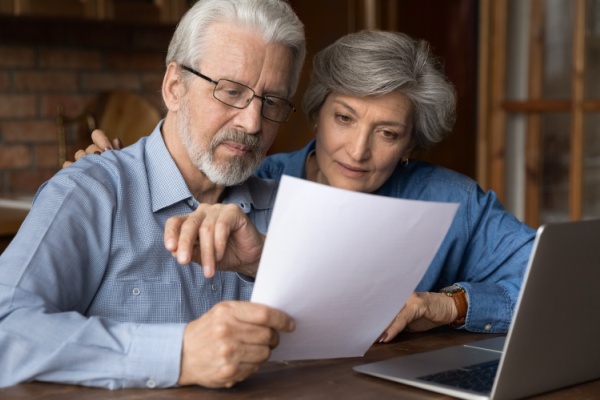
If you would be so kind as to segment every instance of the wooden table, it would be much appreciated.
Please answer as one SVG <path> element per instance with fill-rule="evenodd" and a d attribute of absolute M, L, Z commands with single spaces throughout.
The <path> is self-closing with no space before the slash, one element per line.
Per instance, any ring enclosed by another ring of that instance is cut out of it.
<path fill-rule="evenodd" d="M 173 389 L 129 389 L 112 391 L 68 385 L 40 383 L 29 383 L 0 389 L 0 399 L 32 399 L 89 400 L 120 399 L 125 400 L 154 399 L 167 400 L 190 399 L 327 399 L 343 400 L 362 399 L 446 399 L 450 397 L 356 373 L 351 369 L 355 365 L 472 341 L 493 336 L 441 329 L 433 332 L 419 333 L 403 333 L 392 343 L 374 345 L 363 358 L 267 363 L 254 375 L 230 389 L 211 390 L 193 386 Z M 600 380 L 599 380 L 539 396 L 535 398 L 553 400 L 578 399 L 600 399 Z"/>

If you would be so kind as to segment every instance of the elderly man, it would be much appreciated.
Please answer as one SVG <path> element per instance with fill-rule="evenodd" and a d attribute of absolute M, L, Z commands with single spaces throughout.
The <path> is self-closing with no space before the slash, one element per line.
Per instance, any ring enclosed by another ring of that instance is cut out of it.
<path fill-rule="evenodd" d="M 150 135 L 124 151 L 89 157 L 58 173 L 38 193 L 33 208 L 16 237 L 0 259 L 0 387 L 32 380 L 60 382 L 111 388 L 154 387 L 195 384 L 211 387 L 228 387 L 254 373 L 278 342 L 278 331 L 292 331 L 295 323 L 283 312 L 248 302 L 253 280 L 239 272 L 181 266 L 171 254 L 172 244 L 163 245 L 163 230 L 168 217 L 190 213 L 200 205 L 220 203 L 240 206 L 256 226 L 265 232 L 276 185 L 250 177 L 268 150 L 281 123 L 286 121 L 295 108 L 289 101 L 294 93 L 305 54 L 303 26 L 286 2 L 275 0 L 200 0 L 182 19 L 169 46 L 162 92 L 168 115 Z"/>

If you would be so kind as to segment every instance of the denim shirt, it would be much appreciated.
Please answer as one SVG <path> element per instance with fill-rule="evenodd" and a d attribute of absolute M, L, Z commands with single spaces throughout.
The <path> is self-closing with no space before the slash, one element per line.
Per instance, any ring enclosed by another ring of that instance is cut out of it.
<path fill-rule="evenodd" d="M 535 231 L 506 211 L 493 191 L 483 192 L 477 183 L 468 177 L 444 168 L 419 161 L 410 161 L 407 166 L 399 165 L 390 177 L 375 194 L 406 199 L 460 203 L 459 208 L 450 229 L 439 250 L 416 290 L 434 292 L 453 284 L 463 287 L 467 293 L 469 307 L 464 328 L 476 332 L 507 332 L 535 237 Z M 255 175 L 263 178 L 279 180 L 283 174 L 306 179 L 305 166 L 308 155 L 315 147 L 314 140 L 303 149 L 295 152 L 271 155 L 263 163 Z"/>
<path fill-rule="evenodd" d="M 199 317 L 221 300 L 249 300 L 253 286 L 252 282 L 232 272 L 217 271 L 215 277 L 206 280 L 198 264 L 180 265 L 163 246 L 164 222 L 171 216 L 188 214 L 198 206 L 168 151 L 161 135 L 159 124 L 150 136 L 121 151 L 87 156 L 59 172 L 39 190 L 32 209 L 15 238 L 0 258 L 0 387 L 31 380 L 52 381 L 110 388 L 141 387 L 168 387 L 176 385 L 179 375 L 183 334 L 186 323 Z M 266 232 L 278 183 L 253 178 L 244 184 L 227 188 L 223 203 L 237 203 L 262 232 Z"/>

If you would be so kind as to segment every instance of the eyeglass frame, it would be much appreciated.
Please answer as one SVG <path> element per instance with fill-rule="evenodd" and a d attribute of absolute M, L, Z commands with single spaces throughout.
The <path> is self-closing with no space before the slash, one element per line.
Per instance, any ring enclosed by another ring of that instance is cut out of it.
<path fill-rule="evenodd" d="M 181 68 L 215 85 L 213 92 L 213 97 L 221 103 L 233 108 L 240 109 L 244 109 L 248 107 L 254 98 L 262 99 L 261 112 L 261 116 L 270 121 L 278 123 L 284 123 L 288 121 L 291 116 L 296 110 L 294 104 L 283 98 L 271 95 L 260 96 L 251 88 L 246 85 L 240 83 L 229 79 L 222 78 L 216 81 L 209 77 L 190 67 L 181 64 Z M 242 86 L 251 91 L 252 97 L 247 101 L 243 107 L 236 106 L 223 101 L 216 96 L 216 89 L 220 81 L 225 81 Z M 284 121 L 280 121 L 275 120 L 264 115 L 264 102 L 270 98 L 274 98 L 288 104 L 291 110 Z"/>

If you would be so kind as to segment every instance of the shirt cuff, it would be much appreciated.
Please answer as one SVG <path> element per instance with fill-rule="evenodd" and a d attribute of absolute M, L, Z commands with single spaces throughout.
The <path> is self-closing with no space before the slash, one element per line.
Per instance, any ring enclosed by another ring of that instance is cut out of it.
<path fill-rule="evenodd" d="M 179 378 L 181 362 L 181 356 L 184 331 L 186 324 L 139 324 L 137 328 L 129 352 L 129 359 L 133 361 L 127 365 L 131 370 L 125 372 L 134 382 L 129 386 L 136 387 L 163 388 L 176 386 Z"/>
<path fill-rule="evenodd" d="M 512 318 L 513 310 L 510 295 L 504 287 L 495 283 L 491 283 L 457 282 L 456 284 L 465 289 L 469 301 L 467 314 L 464 328 L 469 331 L 475 332 L 496 333 L 503 333 L 507 332 Z"/>

